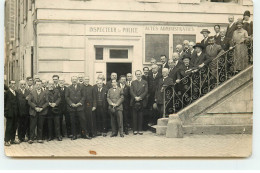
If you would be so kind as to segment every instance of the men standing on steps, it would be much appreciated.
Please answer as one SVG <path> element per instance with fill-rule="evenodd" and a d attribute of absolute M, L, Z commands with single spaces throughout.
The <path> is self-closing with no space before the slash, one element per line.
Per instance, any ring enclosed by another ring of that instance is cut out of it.
<path fill-rule="evenodd" d="M 76 77 L 78 76 L 73 76 L 71 79 L 72 85 L 71 85 L 67 88 L 65 92 L 65 96 L 67 103 L 67 108 L 69 112 L 71 121 L 71 127 L 73 138 L 72 136 L 71 140 L 75 140 L 77 139 L 76 128 L 76 118 L 78 115 L 81 131 L 84 139 L 90 139 L 86 134 L 86 120 L 84 112 L 84 107 L 83 105 L 85 100 L 84 95 L 83 85 L 77 83 L 78 78 Z"/>
<path fill-rule="evenodd" d="M 124 100 L 124 94 L 122 89 L 118 87 L 117 81 L 115 79 L 111 81 L 112 86 L 113 87 L 109 89 L 107 95 L 107 99 L 109 107 L 108 108 L 110 115 L 111 119 L 111 123 L 112 131 L 111 137 L 116 137 L 119 130 L 120 136 L 120 137 L 124 137 L 123 132 L 123 115 L 122 110 L 123 112 L 123 107 L 122 103 Z M 117 129 L 118 127 L 118 130 Z"/>
<path fill-rule="evenodd" d="M 43 143 L 43 137 L 42 139 L 43 130 L 43 126 L 46 119 L 47 112 L 48 110 L 47 108 L 49 104 L 48 105 L 49 102 L 45 91 L 42 90 L 42 82 L 40 81 L 36 81 L 35 85 L 35 89 L 31 92 L 28 99 L 28 103 L 30 107 L 29 111 L 30 117 L 30 138 L 28 142 L 30 144 L 34 143 L 33 142 L 35 133 L 34 133 L 37 126 L 37 135 L 38 143 Z"/>
<path fill-rule="evenodd" d="M 85 109 L 85 113 L 87 124 L 87 132 L 90 138 L 91 137 L 95 137 L 97 135 L 96 126 L 96 117 L 93 113 L 93 111 L 95 111 L 97 106 L 96 103 L 96 98 L 94 92 L 94 88 L 93 86 L 89 84 L 89 76 L 85 76 L 84 78 L 83 89 L 84 87 L 85 100 L 84 105 Z"/>
<path fill-rule="evenodd" d="M 207 29 L 203 29 L 200 33 L 202 34 L 204 38 L 201 42 L 202 46 L 206 48 L 209 44 L 208 41 L 209 41 L 208 36 L 209 38 L 210 31 Z"/>
<path fill-rule="evenodd" d="M 30 93 L 31 92 L 27 89 L 26 88 L 26 81 L 22 80 L 19 83 L 20 88 L 16 91 L 18 100 L 19 114 L 18 132 L 18 137 L 21 142 L 26 142 L 29 140 L 25 138 L 26 133 L 28 133 L 29 125 L 29 107 L 28 102 L 27 100 Z"/>
<path fill-rule="evenodd" d="M 164 108 L 163 103 L 164 105 L 164 91 L 167 87 L 167 86 L 175 84 L 173 83 L 173 78 L 168 77 L 169 71 L 167 68 L 164 68 L 162 71 L 162 75 L 163 77 L 159 79 L 159 83 L 155 93 L 155 102 L 153 106 L 154 108 L 158 110 L 159 114 L 159 116 L 157 116 L 156 123 L 158 119 L 163 117 Z"/>
<path fill-rule="evenodd" d="M 145 106 L 146 108 L 147 101 L 148 85 L 146 81 L 144 80 L 142 80 L 142 72 L 139 70 L 138 69 L 135 73 L 137 79 L 133 81 L 131 87 L 130 86 L 131 102 L 130 104 L 133 108 L 133 131 L 134 135 L 140 134 L 141 135 L 143 134 L 142 130 L 143 116 L 143 110 Z"/>
<path fill-rule="evenodd" d="M 15 141 L 15 136 L 17 128 L 18 120 L 18 103 L 17 94 L 15 90 L 16 86 L 16 82 L 14 81 L 10 81 L 9 89 L 6 91 L 4 101 L 4 115 L 6 119 L 5 140 L 4 138 L 5 144 L 5 146 L 9 146 L 12 144 L 18 144 L 21 142 L 16 140 Z"/>

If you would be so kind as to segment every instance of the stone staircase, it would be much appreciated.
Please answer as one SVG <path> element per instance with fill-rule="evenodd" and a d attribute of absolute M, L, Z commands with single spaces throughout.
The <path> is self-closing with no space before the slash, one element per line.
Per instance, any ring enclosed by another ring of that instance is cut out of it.
<path fill-rule="evenodd" d="M 186 107 L 177 113 L 178 117 L 181 119 L 183 130 L 183 135 L 200 134 L 210 134 L 214 135 L 219 134 L 251 134 L 253 126 L 253 73 L 253 67 L 251 66 L 237 75 L 227 81 L 223 84 L 213 90 L 190 105 Z M 158 119 L 157 125 L 154 126 L 157 135 L 166 135 L 166 137 L 172 137 L 172 130 L 173 120 L 176 114 L 172 115 L 169 115 L 169 118 L 164 118 Z"/>

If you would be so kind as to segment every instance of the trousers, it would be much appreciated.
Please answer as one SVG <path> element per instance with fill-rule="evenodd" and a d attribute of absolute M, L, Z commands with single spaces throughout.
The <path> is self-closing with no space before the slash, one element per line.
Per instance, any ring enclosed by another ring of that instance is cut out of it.
<path fill-rule="evenodd" d="M 111 120 L 112 134 L 117 134 L 118 132 L 119 131 L 120 134 L 123 134 L 123 115 L 121 110 L 117 110 L 114 112 L 109 111 L 110 113 Z M 116 130 L 118 129 L 118 131 Z"/>
<path fill-rule="evenodd" d="M 104 110 L 103 106 L 99 106 L 98 104 L 96 111 L 97 127 L 97 131 L 100 132 L 106 133 L 107 131 L 107 111 Z"/>
<path fill-rule="evenodd" d="M 79 120 L 80 128 L 83 135 L 87 134 L 86 133 L 86 120 L 85 116 L 84 111 L 71 111 L 70 113 L 71 127 L 71 131 L 73 136 L 76 136 L 77 135 L 76 122 L 77 117 Z"/>
<path fill-rule="evenodd" d="M 42 139 L 43 131 L 43 126 L 46 119 L 46 115 L 39 115 L 39 113 L 35 113 L 37 114 L 34 116 L 30 116 L 30 140 L 34 140 L 35 130 L 37 126 L 37 138 L 38 140 L 42 140 L 43 138 Z"/>
<path fill-rule="evenodd" d="M 133 108 L 133 131 L 142 131 L 143 117 L 143 108 L 139 109 L 141 110 L 135 110 L 137 109 Z"/>
<path fill-rule="evenodd" d="M 18 121 L 18 117 L 16 116 L 15 116 L 11 118 L 6 118 L 6 123 L 5 138 L 5 142 L 12 141 L 16 140 L 15 139 L 15 136 L 18 124 L 17 119 Z"/>
<path fill-rule="evenodd" d="M 28 115 L 20 115 L 18 125 L 18 138 L 19 140 L 23 140 L 24 139 L 27 132 L 28 132 L 29 126 L 29 120 L 30 120 Z"/>

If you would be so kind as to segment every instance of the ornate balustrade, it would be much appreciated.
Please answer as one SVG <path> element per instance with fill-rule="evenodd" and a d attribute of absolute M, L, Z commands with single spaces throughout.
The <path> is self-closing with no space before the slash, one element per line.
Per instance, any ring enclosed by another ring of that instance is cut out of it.
<path fill-rule="evenodd" d="M 164 91 L 164 117 L 166 117 L 170 114 L 176 113 L 192 103 L 196 100 L 208 93 L 212 90 L 239 73 L 236 68 L 237 64 L 237 58 L 235 53 L 236 49 L 241 47 L 236 45 L 231 49 L 218 56 L 214 59 L 206 66 L 200 69 L 195 69 L 189 74 L 185 77 L 181 79 L 180 83 L 176 83 L 173 85 L 166 87 Z M 247 56 L 245 57 L 248 62 L 243 66 L 244 68 L 239 70 L 243 70 L 249 66 L 253 64 L 253 46 L 252 42 L 246 42 L 247 50 Z"/>

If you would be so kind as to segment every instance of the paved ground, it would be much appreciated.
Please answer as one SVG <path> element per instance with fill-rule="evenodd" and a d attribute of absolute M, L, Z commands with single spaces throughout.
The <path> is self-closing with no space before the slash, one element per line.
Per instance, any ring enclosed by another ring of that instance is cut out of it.
<path fill-rule="evenodd" d="M 252 147 L 252 135 L 245 134 L 237 135 L 198 135 L 186 136 L 183 138 L 178 139 L 174 138 L 167 138 L 163 136 L 156 136 L 156 134 L 149 132 L 145 132 L 143 136 L 139 135 L 129 135 L 122 138 L 118 137 L 112 138 L 108 137 L 98 137 L 91 140 L 81 139 L 73 141 L 65 137 L 62 142 L 56 141 L 44 142 L 44 144 L 35 143 L 31 145 L 27 143 L 22 143 L 19 145 L 13 145 L 9 147 L 5 147 L 5 152 L 7 156 L 14 157 L 112 157 L 139 157 L 137 156 L 146 157 L 191 157 L 189 156 L 198 157 L 246 157 L 250 156 Z"/>

